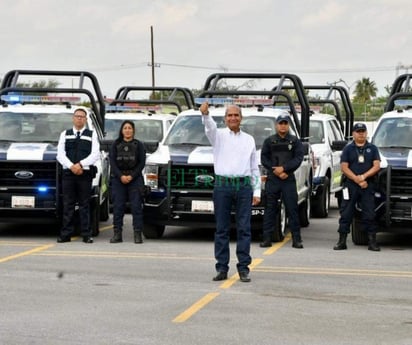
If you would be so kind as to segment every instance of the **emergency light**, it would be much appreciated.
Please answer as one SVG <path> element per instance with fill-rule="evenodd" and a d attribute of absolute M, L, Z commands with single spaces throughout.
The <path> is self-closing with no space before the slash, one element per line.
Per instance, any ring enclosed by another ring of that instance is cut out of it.
<path fill-rule="evenodd" d="M 23 102 L 32 103 L 43 103 L 47 102 L 52 103 L 77 103 L 81 101 L 81 97 L 69 96 L 56 96 L 34 95 L 17 95 L 11 94 L 13 95 L 1 95 L 1 100 L 10 103 L 25 103 Z"/>
<path fill-rule="evenodd" d="M 274 100 L 266 98 L 232 98 L 195 98 L 195 104 L 201 104 L 205 102 L 211 105 L 228 105 L 249 106 L 271 106 L 277 109 L 290 109 L 290 106 L 273 106 Z"/>
<path fill-rule="evenodd" d="M 158 106 L 154 106 L 130 105 L 122 105 L 124 106 L 116 105 L 106 105 L 105 109 L 107 110 L 105 111 L 120 112 L 125 112 L 129 111 L 130 112 L 140 110 L 155 111 L 160 110 L 160 107 Z"/>

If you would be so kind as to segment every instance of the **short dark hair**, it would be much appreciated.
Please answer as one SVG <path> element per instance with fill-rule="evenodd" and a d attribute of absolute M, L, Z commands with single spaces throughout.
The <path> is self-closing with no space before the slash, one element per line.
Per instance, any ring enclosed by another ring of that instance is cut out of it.
<path fill-rule="evenodd" d="M 87 111 L 83 108 L 76 108 L 73 113 L 74 114 L 78 111 L 79 111 L 83 112 L 86 117 L 87 115 Z"/>

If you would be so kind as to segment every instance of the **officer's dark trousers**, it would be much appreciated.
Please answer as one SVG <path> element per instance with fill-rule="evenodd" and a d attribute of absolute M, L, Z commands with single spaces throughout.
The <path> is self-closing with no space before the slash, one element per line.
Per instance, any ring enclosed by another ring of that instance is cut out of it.
<path fill-rule="evenodd" d="M 214 208 L 216 222 L 215 245 L 216 271 L 221 272 L 228 272 L 229 268 L 230 250 L 229 246 L 231 223 L 231 216 L 232 206 L 234 206 L 236 214 L 236 220 L 237 240 L 236 253 L 238 261 L 237 268 L 238 272 L 249 272 L 248 266 L 251 262 L 250 250 L 251 236 L 251 213 L 253 194 L 253 190 L 249 183 L 228 183 L 216 183 L 213 194 Z"/>
<path fill-rule="evenodd" d="M 128 184 L 123 184 L 119 178 L 112 178 L 111 182 L 112 188 L 113 214 L 113 227 L 118 230 L 122 230 L 123 226 L 123 220 L 127 201 L 129 201 L 132 215 L 133 229 L 136 230 L 143 230 L 143 221 L 142 198 L 139 189 L 139 183 L 138 179 L 134 179 Z"/>
<path fill-rule="evenodd" d="M 69 171 L 64 171 L 62 181 L 63 203 L 63 222 L 60 237 L 69 237 L 73 234 L 74 226 L 74 221 L 75 207 L 77 202 L 79 208 L 80 224 L 81 236 L 91 236 L 90 219 L 89 204 L 90 204 L 92 180 L 90 172 L 85 170 L 82 175 L 75 175 Z"/>
<path fill-rule="evenodd" d="M 348 188 L 349 192 L 349 200 L 342 199 L 340 210 L 339 228 L 338 233 L 350 233 L 350 227 L 353 217 L 356 203 L 359 202 L 362 210 L 362 223 L 365 231 L 369 233 L 377 233 L 377 227 L 375 219 L 375 210 L 374 188 L 373 184 L 369 183 L 367 189 L 362 189 L 354 183 L 350 182 L 346 182 L 343 186 Z"/>
<path fill-rule="evenodd" d="M 266 202 L 264 214 L 263 227 L 263 239 L 270 241 L 273 232 L 275 231 L 276 221 L 278 215 L 280 205 L 278 201 L 282 198 L 285 205 L 286 211 L 288 218 L 288 224 L 291 232 L 295 235 L 300 235 L 300 227 L 298 209 L 298 203 L 296 185 L 296 180 L 267 179 L 265 186 Z"/>

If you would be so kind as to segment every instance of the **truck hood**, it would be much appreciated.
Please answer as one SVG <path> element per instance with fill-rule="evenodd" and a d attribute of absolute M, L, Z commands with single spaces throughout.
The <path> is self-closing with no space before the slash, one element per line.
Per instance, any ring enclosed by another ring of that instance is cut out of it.
<path fill-rule="evenodd" d="M 165 146 L 161 145 L 158 149 L 147 158 L 146 163 L 157 164 L 167 164 L 170 159 L 175 164 L 181 163 L 184 164 L 213 164 L 213 148 L 209 146 L 181 145 L 175 145 Z"/>
<path fill-rule="evenodd" d="M 167 164 L 170 159 L 175 164 L 213 164 L 213 148 L 210 146 L 202 146 L 190 145 L 186 144 L 184 145 L 176 145 L 164 146 L 162 145 L 153 153 L 146 159 L 146 163 L 151 164 Z M 260 150 L 257 150 L 257 154 L 259 165 L 260 163 Z"/>
<path fill-rule="evenodd" d="M 381 168 L 385 168 L 389 165 L 396 167 L 400 167 L 404 168 L 408 167 L 412 167 L 412 149 L 408 148 L 403 148 L 396 147 L 392 148 L 379 148 L 381 159 Z"/>
<path fill-rule="evenodd" d="M 48 161 L 56 159 L 57 151 L 57 145 L 52 143 L 16 143 L 0 143 L 0 160 L 29 161 Z"/>

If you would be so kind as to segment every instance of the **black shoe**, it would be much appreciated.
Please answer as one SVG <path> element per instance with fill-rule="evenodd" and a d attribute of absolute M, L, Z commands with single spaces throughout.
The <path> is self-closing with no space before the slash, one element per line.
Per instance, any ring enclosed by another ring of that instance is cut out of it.
<path fill-rule="evenodd" d="M 271 247 L 272 245 L 271 241 L 267 240 L 266 240 L 262 242 L 261 242 L 259 246 L 263 248 L 267 247 Z"/>
<path fill-rule="evenodd" d="M 122 235 L 122 233 L 120 232 L 115 232 L 113 236 L 110 240 L 110 243 L 119 243 L 123 242 Z"/>
<path fill-rule="evenodd" d="M 60 243 L 71 242 L 71 238 L 69 237 L 65 237 L 59 236 L 57 239 L 57 243 Z"/>
<path fill-rule="evenodd" d="M 143 243 L 142 233 L 141 229 L 140 231 L 134 231 L 134 243 L 139 244 L 139 243 Z"/>
<path fill-rule="evenodd" d="M 304 248 L 302 242 L 297 240 L 292 242 L 292 246 L 293 248 L 302 249 Z"/>
<path fill-rule="evenodd" d="M 245 282 L 250 282 L 251 280 L 250 276 L 249 278 L 249 273 L 247 272 L 239 272 L 240 281 Z"/>
<path fill-rule="evenodd" d="M 83 242 L 86 243 L 92 243 L 94 242 L 92 237 L 88 236 L 84 236 L 83 238 Z"/>
<path fill-rule="evenodd" d="M 218 273 L 214 278 L 213 276 L 213 281 L 219 281 L 226 280 L 227 278 L 227 272 L 218 272 Z"/>

